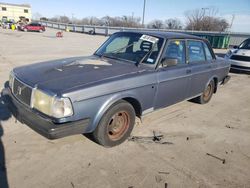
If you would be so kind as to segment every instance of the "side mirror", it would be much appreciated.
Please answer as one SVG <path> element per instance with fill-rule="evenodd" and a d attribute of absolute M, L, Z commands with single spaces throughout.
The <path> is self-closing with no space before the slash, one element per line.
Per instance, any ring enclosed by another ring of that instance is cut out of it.
<path fill-rule="evenodd" d="M 178 61 L 176 58 L 164 58 L 162 61 L 162 65 L 165 66 L 169 67 L 167 66 L 173 66 L 177 65 Z"/>
<path fill-rule="evenodd" d="M 233 49 L 238 49 L 238 46 L 234 45 L 236 46 L 233 46 Z"/>

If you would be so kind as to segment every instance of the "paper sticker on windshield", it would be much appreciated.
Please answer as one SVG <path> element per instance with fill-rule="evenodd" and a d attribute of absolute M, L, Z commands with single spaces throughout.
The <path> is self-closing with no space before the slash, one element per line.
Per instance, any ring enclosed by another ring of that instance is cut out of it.
<path fill-rule="evenodd" d="M 155 37 L 147 35 L 142 35 L 140 39 L 146 41 L 153 43 L 156 43 L 159 39 Z"/>
<path fill-rule="evenodd" d="M 150 58 L 148 58 L 147 61 L 149 63 L 154 63 L 154 60 Z"/>

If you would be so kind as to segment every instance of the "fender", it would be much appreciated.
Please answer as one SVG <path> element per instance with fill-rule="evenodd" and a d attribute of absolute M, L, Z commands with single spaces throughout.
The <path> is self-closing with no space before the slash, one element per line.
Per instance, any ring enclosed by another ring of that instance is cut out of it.
<path fill-rule="evenodd" d="M 138 98 L 134 92 L 128 91 L 127 91 L 120 93 L 115 93 L 117 94 L 113 95 L 107 100 L 105 102 L 98 111 L 95 116 L 92 123 L 91 127 L 91 131 L 95 131 L 94 130 L 98 125 L 101 119 L 107 110 L 114 104 L 120 100 L 124 99 L 125 98 L 132 98 L 136 100 L 141 104 L 140 100 Z"/>
<path fill-rule="evenodd" d="M 219 80 L 217 75 L 215 75 L 211 76 L 211 77 L 206 84 L 204 90 L 205 90 L 211 81 L 215 78 L 217 79 L 217 83 L 215 83 L 214 93 L 216 93 Z"/>

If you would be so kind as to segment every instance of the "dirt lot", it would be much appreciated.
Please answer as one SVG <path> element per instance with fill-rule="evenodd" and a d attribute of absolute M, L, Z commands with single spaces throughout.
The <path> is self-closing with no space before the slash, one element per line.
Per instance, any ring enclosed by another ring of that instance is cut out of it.
<path fill-rule="evenodd" d="M 219 88 L 218 92 L 207 105 L 200 105 L 186 101 L 145 116 L 142 123 L 138 122 L 133 132 L 135 136 L 151 136 L 153 131 L 163 134 L 169 144 L 141 143 L 127 141 L 120 146 L 108 149 L 101 147 L 82 135 L 78 135 L 51 141 L 41 136 L 26 126 L 21 124 L 11 117 L 4 104 L 0 104 L 0 159 L 5 165 L 0 163 L 0 187 L 4 188 L 8 185 L 12 188 L 24 188 L 33 187 L 38 188 L 47 187 L 56 188 L 109 187 L 122 188 L 157 187 L 161 188 L 190 187 L 250 187 L 250 83 L 250 76 L 243 74 L 231 74 L 232 78 L 228 84 Z M 28 33 L 8 31 L 0 29 L 0 90 L 8 78 L 9 71 L 14 67 L 35 62 L 72 56 L 90 55 L 106 38 L 102 36 L 94 36 L 72 33 L 64 33 L 64 38 L 55 38 L 56 30 L 49 30 L 44 33 Z M 226 160 L 225 164 L 205 153 L 210 153 Z"/>

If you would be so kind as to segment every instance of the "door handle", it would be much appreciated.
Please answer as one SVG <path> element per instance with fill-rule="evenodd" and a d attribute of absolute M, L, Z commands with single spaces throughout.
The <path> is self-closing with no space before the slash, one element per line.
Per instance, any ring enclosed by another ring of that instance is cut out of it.
<path fill-rule="evenodd" d="M 192 73 L 191 72 L 191 69 L 187 69 L 186 72 L 188 74 Z"/>

